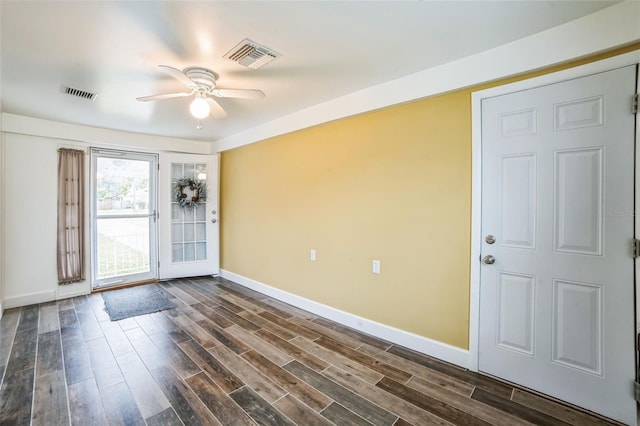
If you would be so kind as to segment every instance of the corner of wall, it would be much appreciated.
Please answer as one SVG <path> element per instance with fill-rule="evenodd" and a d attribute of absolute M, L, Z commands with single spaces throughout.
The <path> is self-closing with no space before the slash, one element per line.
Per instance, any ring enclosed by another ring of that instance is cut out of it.
<path fill-rule="evenodd" d="M 4 145 L 5 147 L 4 138 L 5 140 L 2 124 L 2 115 L 0 112 L 0 319 L 2 318 L 4 306 L 4 270 L 5 272 L 4 263 L 4 214 L 4 180 L 5 182 L 4 173 L 5 169 L 4 162 L 5 155 L 4 154 Z"/>

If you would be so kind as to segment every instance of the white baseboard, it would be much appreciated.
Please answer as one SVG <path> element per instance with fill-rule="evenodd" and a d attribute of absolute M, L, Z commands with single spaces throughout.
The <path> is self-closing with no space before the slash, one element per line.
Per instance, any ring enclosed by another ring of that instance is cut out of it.
<path fill-rule="evenodd" d="M 47 291 L 30 293 L 12 297 L 6 297 L 4 300 L 4 308 L 7 309 L 12 308 L 47 302 L 51 301 L 56 300 L 56 289 Z"/>
<path fill-rule="evenodd" d="M 276 288 L 221 268 L 220 276 L 243 286 L 274 298 L 286 303 L 360 331 L 380 338 L 385 340 L 462 367 L 468 368 L 469 354 L 467 350 L 462 349 L 399 329 L 364 318 Z"/>
<path fill-rule="evenodd" d="M 4 309 L 3 304 L 4 303 L 0 302 L 0 321 L 2 318 Z"/>

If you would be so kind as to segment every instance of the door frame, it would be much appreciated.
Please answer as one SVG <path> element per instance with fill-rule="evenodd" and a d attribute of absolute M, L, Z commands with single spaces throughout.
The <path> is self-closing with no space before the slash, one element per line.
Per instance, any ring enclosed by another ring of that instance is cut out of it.
<path fill-rule="evenodd" d="M 471 254 L 469 330 L 469 352 L 468 369 L 478 372 L 479 362 L 480 291 L 480 275 L 481 269 L 480 260 L 482 243 L 481 224 L 482 188 L 482 125 L 481 104 L 484 99 L 565 81 L 640 63 L 640 49 L 628 53 L 553 73 L 483 90 L 473 92 L 471 101 L 472 117 L 472 203 L 471 226 Z M 636 330 L 640 329 L 639 319 L 640 293 L 637 280 L 635 284 L 636 288 Z M 640 198 L 640 173 L 635 173 L 635 193 L 636 203 Z M 636 116 L 636 143 L 640 142 L 640 112 Z M 640 236 L 640 221 L 636 215 L 634 225 L 636 237 Z M 640 276 L 640 263 L 635 260 L 635 275 Z M 640 73 L 637 74 L 636 91 L 640 90 Z M 636 149 L 636 164 L 640 164 L 640 150 Z M 634 235 L 629 235 L 631 251 L 631 239 Z M 636 204 L 635 209 L 640 209 Z"/>
<path fill-rule="evenodd" d="M 135 151 L 125 149 L 90 147 L 89 152 L 90 171 L 89 178 L 90 205 L 89 214 L 91 227 L 90 232 L 90 257 L 92 265 L 90 282 L 91 292 L 139 282 L 158 279 L 158 258 L 159 254 L 157 217 L 158 211 L 158 172 L 157 168 L 159 162 L 158 153 Z M 98 241 L 97 232 L 97 196 L 96 192 L 97 178 L 96 162 L 101 155 L 105 157 L 114 158 L 139 159 L 146 161 L 152 157 L 153 161 L 150 168 L 151 177 L 149 184 L 149 217 L 153 218 L 153 224 L 150 228 L 149 238 L 150 260 L 150 266 L 149 277 L 139 273 L 130 275 L 134 278 L 128 281 L 110 284 L 96 285 L 102 280 L 97 278 L 98 269 L 97 248 Z M 154 232 L 150 232 L 153 227 Z"/>

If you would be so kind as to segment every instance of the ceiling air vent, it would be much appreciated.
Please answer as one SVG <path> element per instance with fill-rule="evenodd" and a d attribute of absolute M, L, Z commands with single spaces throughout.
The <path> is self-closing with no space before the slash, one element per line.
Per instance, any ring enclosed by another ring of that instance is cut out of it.
<path fill-rule="evenodd" d="M 82 90 L 73 88 L 63 85 L 62 84 L 61 89 L 62 93 L 74 96 L 93 101 L 97 98 L 97 94 Z"/>
<path fill-rule="evenodd" d="M 249 39 L 245 39 L 224 55 L 224 58 L 230 59 L 248 68 L 257 69 L 272 61 L 281 55 L 269 48 L 256 43 Z"/>

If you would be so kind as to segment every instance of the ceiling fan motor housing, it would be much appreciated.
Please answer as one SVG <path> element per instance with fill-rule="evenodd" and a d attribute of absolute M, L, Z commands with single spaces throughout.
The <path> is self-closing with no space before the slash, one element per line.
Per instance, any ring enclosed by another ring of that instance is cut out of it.
<path fill-rule="evenodd" d="M 195 83 L 197 84 L 198 88 L 204 88 L 208 90 L 215 88 L 216 80 L 220 77 L 216 73 L 210 70 L 205 68 L 195 67 L 190 67 L 183 70 L 183 73 Z"/>

